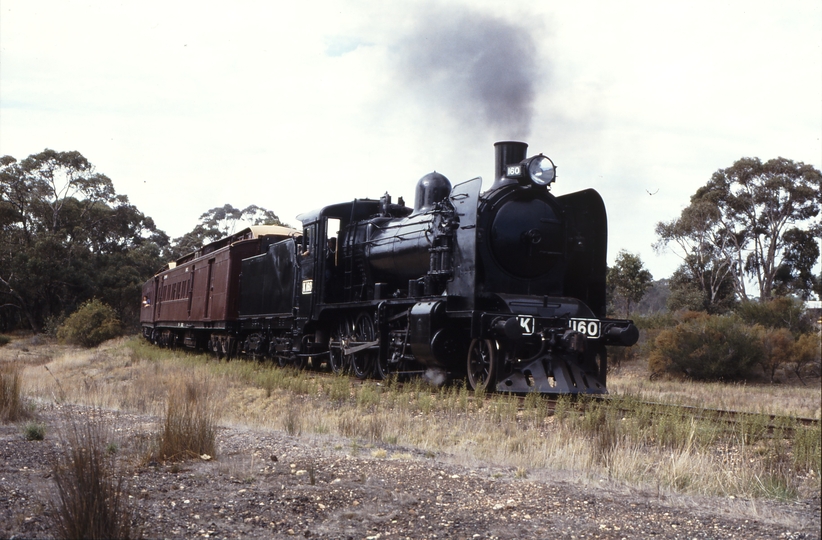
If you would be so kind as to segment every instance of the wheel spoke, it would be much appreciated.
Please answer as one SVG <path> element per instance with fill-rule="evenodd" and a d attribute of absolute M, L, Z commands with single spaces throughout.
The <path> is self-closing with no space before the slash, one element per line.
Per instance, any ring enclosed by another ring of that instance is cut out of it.
<path fill-rule="evenodd" d="M 366 379 L 372 375 L 375 355 L 373 350 L 366 349 L 351 355 L 352 370 L 355 376 L 359 379 Z M 358 315 L 354 326 L 353 336 L 356 342 L 369 342 L 374 340 L 375 332 L 373 322 L 370 315 L 365 312 Z"/>
<path fill-rule="evenodd" d="M 467 361 L 467 378 L 470 387 L 475 390 L 488 388 L 493 383 L 496 376 L 496 346 L 492 341 L 486 340 L 474 339 L 470 346 Z"/>
<path fill-rule="evenodd" d="M 332 333 L 330 342 L 335 342 L 339 345 L 333 346 L 329 343 L 330 364 L 331 370 L 336 374 L 343 374 L 348 370 L 347 359 L 343 353 L 342 348 L 342 341 L 349 337 L 349 325 L 347 320 L 344 316 L 339 322 L 336 329 Z"/>

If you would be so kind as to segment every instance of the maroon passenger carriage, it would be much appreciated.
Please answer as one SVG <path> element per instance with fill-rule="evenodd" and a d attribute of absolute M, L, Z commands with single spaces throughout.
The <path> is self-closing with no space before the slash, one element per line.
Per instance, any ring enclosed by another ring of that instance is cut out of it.
<path fill-rule="evenodd" d="M 253 226 L 210 244 L 171 263 L 143 285 L 141 317 L 143 335 L 153 343 L 164 346 L 185 346 L 189 348 L 207 349 L 220 355 L 231 354 L 236 348 L 241 260 L 266 252 L 270 245 L 288 238 L 299 237 L 301 231 L 281 226 Z"/>

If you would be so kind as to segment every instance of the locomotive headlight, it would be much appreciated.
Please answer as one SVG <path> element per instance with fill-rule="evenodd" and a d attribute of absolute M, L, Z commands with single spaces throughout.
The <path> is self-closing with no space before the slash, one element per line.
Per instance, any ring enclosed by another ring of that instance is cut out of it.
<path fill-rule="evenodd" d="M 528 175 L 532 182 L 539 186 L 548 186 L 555 180 L 556 174 L 556 168 L 552 161 L 544 155 L 541 154 L 528 160 L 527 167 Z"/>
<path fill-rule="evenodd" d="M 510 178 L 515 178 L 522 184 L 526 184 L 529 182 L 533 185 L 541 187 L 547 187 L 556 179 L 556 167 L 550 159 L 542 154 L 529 158 L 519 163 L 511 164 L 506 167 L 506 176 Z"/>

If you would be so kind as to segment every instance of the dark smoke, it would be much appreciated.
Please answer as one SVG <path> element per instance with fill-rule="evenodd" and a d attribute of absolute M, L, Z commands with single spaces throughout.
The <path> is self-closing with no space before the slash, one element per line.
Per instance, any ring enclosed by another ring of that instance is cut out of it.
<path fill-rule="evenodd" d="M 449 114 L 456 114 L 460 122 L 474 125 L 478 122 L 492 129 L 495 135 L 505 138 L 528 138 L 533 113 L 537 78 L 537 59 L 534 39 L 525 25 L 517 25 L 490 15 L 464 9 L 431 8 L 421 12 L 411 22 L 411 30 L 399 43 L 399 70 L 414 92 L 446 109 Z"/>

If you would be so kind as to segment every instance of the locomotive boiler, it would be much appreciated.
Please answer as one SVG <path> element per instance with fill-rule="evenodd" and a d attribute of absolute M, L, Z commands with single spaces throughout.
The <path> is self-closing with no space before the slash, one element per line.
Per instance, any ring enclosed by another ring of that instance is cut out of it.
<path fill-rule="evenodd" d="M 217 353 L 269 356 L 284 364 L 326 366 L 336 372 L 351 371 L 357 378 L 426 375 L 437 382 L 465 376 L 469 387 L 511 392 L 598 393 L 606 392 L 607 345 L 631 346 L 639 335 L 632 321 L 606 318 L 605 295 L 607 220 L 603 200 L 591 189 L 556 197 L 549 190 L 557 174 L 552 160 L 541 154 L 528 158 L 525 142 L 497 142 L 494 183 L 482 194 L 480 177 L 454 185 L 436 171 L 418 181 L 412 208 L 386 194 L 379 199 L 359 199 L 324 207 L 298 216 L 303 230 L 255 243 L 256 254 L 239 256 L 235 313 L 206 327 L 196 320 L 183 330 L 153 319 L 144 324 L 146 335 L 175 336 L 187 345 L 203 344 Z M 148 283 L 143 294 L 153 293 Z"/>

